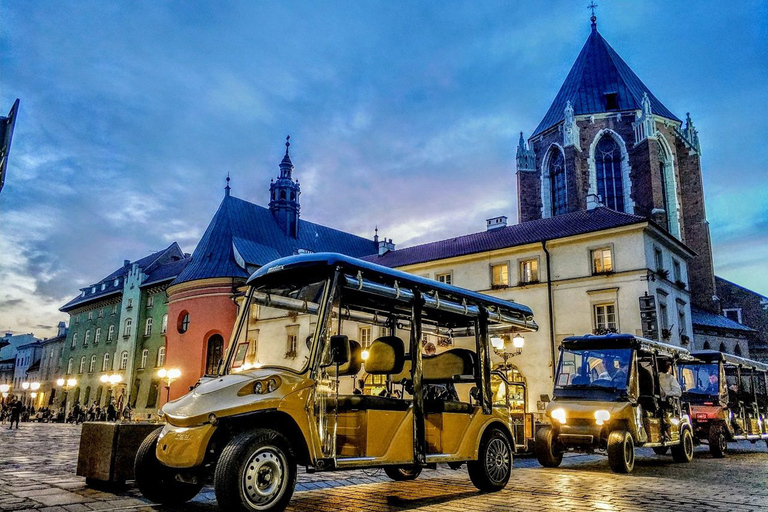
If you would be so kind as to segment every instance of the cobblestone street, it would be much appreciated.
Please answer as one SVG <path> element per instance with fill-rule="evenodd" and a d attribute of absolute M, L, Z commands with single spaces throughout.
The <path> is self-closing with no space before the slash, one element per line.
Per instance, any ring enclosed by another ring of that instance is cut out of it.
<path fill-rule="evenodd" d="M 288 510 L 301 511 L 437 510 L 442 511 L 499 510 L 531 511 L 630 510 L 682 510 L 686 511 L 719 510 L 734 512 L 764 510 L 768 507 L 768 452 L 765 442 L 756 444 L 740 443 L 727 459 L 711 459 L 705 447 L 699 447 L 692 464 L 674 464 L 670 456 L 657 457 L 649 450 L 639 450 L 635 472 L 630 476 L 611 473 L 604 456 L 572 456 L 565 459 L 560 469 L 543 469 L 531 458 L 517 458 L 511 483 L 501 493 L 480 494 L 471 483 L 464 468 L 455 472 L 449 469 L 427 470 L 414 482 L 393 483 L 380 471 L 300 474 L 297 491 Z M 33 509 L 48 512 L 80 512 L 92 510 L 171 510 L 152 506 L 133 487 L 114 494 L 86 487 L 84 478 L 75 476 L 80 426 L 26 423 L 18 432 L 0 428 L 0 511 Z M 206 487 L 194 501 L 178 509 L 182 511 L 213 512 L 218 511 L 212 488 Z"/>

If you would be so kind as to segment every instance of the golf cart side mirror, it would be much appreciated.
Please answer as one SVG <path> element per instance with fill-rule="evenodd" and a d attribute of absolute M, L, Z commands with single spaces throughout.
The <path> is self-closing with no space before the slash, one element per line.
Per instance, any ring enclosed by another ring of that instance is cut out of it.
<path fill-rule="evenodd" d="M 341 365 L 345 364 L 350 360 L 351 352 L 348 336 L 344 335 L 333 335 L 330 339 L 330 358 L 329 365 Z"/>
<path fill-rule="evenodd" d="M 550 402 L 550 397 L 547 395 L 549 394 L 544 394 L 540 395 L 540 401 L 546 403 Z"/>

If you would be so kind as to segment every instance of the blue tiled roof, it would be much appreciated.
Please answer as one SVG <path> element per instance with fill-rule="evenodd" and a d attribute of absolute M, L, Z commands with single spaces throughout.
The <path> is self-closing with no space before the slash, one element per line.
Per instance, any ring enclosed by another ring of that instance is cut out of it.
<path fill-rule="evenodd" d="M 660 102 L 594 27 L 591 33 L 548 111 L 532 135 L 537 135 L 563 120 L 567 101 L 571 102 L 575 115 L 606 112 L 605 93 L 617 93 L 618 111 L 641 110 L 641 103 L 644 93 L 648 93 L 653 113 L 673 120 L 681 121 Z"/>
<path fill-rule="evenodd" d="M 296 254 L 301 250 L 313 252 L 336 252 L 355 257 L 371 254 L 377 250 L 375 243 L 371 240 L 300 219 L 297 239 L 288 236 L 275 219 L 269 209 L 232 196 L 225 197 L 192 255 L 191 261 L 172 284 L 201 279 L 219 277 L 247 278 L 249 274 L 236 260 L 235 250 L 246 266 L 262 266 L 277 258 Z"/>
<path fill-rule="evenodd" d="M 708 328 L 719 329 L 723 329 L 735 331 L 741 331 L 747 333 L 755 332 L 755 330 L 747 326 L 734 321 L 722 315 L 713 313 L 693 307 L 691 309 L 692 321 L 693 325 Z"/>
<path fill-rule="evenodd" d="M 579 211 L 546 219 L 540 219 L 506 227 L 457 237 L 388 252 L 381 256 L 375 254 L 362 259 L 390 267 L 395 267 L 500 249 L 534 243 L 639 223 L 649 221 L 643 217 L 619 212 L 603 207 L 590 210 Z"/>
<path fill-rule="evenodd" d="M 151 254 L 121 267 L 96 283 L 81 289 L 82 293 L 61 307 L 60 311 L 66 312 L 78 306 L 114 295 L 122 293 L 124 280 L 134 263 L 144 272 L 149 275 L 144 284 L 152 284 L 173 278 L 180 272 L 189 260 L 184 255 L 177 243 L 173 242 L 169 247 Z M 90 291 L 95 288 L 94 292 Z"/>

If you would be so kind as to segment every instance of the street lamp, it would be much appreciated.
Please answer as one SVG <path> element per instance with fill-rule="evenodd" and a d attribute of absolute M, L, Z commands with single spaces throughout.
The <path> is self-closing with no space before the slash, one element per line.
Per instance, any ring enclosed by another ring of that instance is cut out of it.
<path fill-rule="evenodd" d="M 67 379 L 63 378 L 59 378 L 56 383 L 63 390 L 64 396 L 63 404 L 64 406 L 64 421 L 66 421 L 68 391 L 72 388 L 77 385 L 77 380 L 73 378 L 69 378 Z"/>
<path fill-rule="evenodd" d="M 181 374 L 180 369 L 176 368 L 167 369 L 165 368 L 160 368 L 157 373 L 158 377 L 166 381 L 166 385 L 167 397 L 166 402 L 170 402 L 170 387 L 173 381 L 179 378 Z"/>
<path fill-rule="evenodd" d="M 506 342 L 504 338 L 497 336 L 492 337 L 490 341 L 493 349 L 495 353 L 504 359 L 504 369 L 509 369 L 508 360 L 511 358 L 521 354 L 524 344 L 524 337 L 517 332 L 512 339 L 512 343 L 514 351 L 510 352 L 506 350 Z"/>
<path fill-rule="evenodd" d="M 8 397 L 11 386 L 7 384 L 1 384 L 0 387 L 0 393 L 1 395 L 2 393 L 3 403 L 7 397 Z"/>

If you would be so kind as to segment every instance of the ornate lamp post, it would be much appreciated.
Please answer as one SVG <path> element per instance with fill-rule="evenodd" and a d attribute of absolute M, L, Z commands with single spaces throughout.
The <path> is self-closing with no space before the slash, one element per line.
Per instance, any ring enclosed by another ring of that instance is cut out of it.
<path fill-rule="evenodd" d="M 4 403 L 7 398 L 8 397 L 11 386 L 7 384 L 0 384 L 0 394 L 2 394 L 2 402 Z"/>
<path fill-rule="evenodd" d="M 63 390 L 64 396 L 63 404 L 64 408 L 64 417 L 66 422 L 67 405 L 68 395 L 68 391 L 72 388 L 77 385 L 77 380 L 73 378 L 69 378 L 67 379 L 63 378 L 59 378 L 56 383 Z"/>
<path fill-rule="evenodd" d="M 502 357 L 504 361 L 503 366 L 504 370 L 509 370 L 510 368 L 508 361 L 511 358 L 521 354 L 524 344 L 524 337 L 518 333 L 512 338 L 513 352 L 506 351 L 506 343 L 504 338 L 496 336 L 491 338 L 491 344 L 493 349 L 496 354 Z"/>
<path fill-rule="evenodd" d="M 165 369 L 167 368 L 162 368 L 158 370 L 157 375 L 162 379 L 166 381 L 166 385 L 165 387 L 167 392 L 166 403 L 170 401 L 170 387 L 173 381 L 179 378 L 182 372 L 177 368 Z"/>
<path fill-rule="evenodd" d="M 113 374 L 104 374 L 100 376 L 100 381 L 105 384 L 109 384 L 109 389 L 110 401 L 113 394 L 114 386 L 122 382 L 123 378 L 120 374 L 115 373 Z"/>

